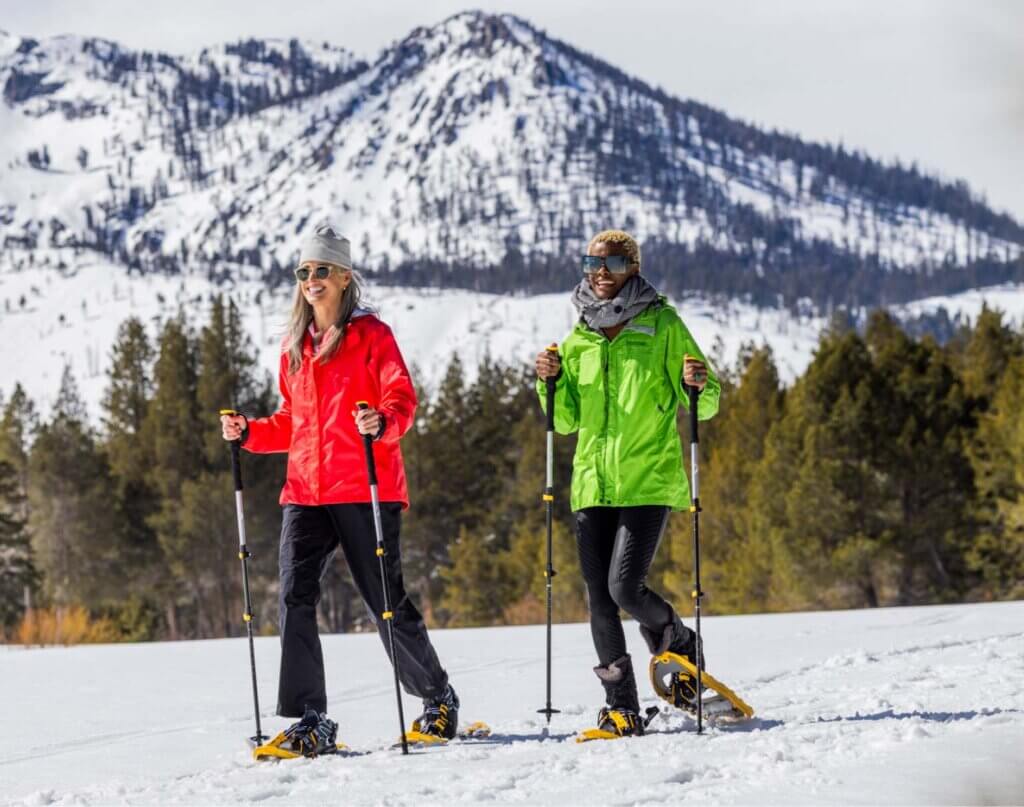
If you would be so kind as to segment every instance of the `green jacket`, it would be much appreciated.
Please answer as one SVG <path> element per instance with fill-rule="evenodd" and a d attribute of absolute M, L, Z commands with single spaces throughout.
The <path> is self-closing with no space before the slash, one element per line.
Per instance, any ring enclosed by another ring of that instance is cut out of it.
<path fill-rule="evenodd" d="M 579 431 L 572 476 L 571 510 L 595 506 L 667 505 L 677 510 L 690 507 L 689 485 L 684 471 L 682 448 L 676 421 L 678 406 L 690 407 L 682 379 L 684 355 L 707 361 L 674 308 L 663 297 L 631 320 L 612 342 L 580 321 L 559 348 L 562 371 L 556 382 L 554 429 L 563 435 Z M 709 366 L 707 383 L 698 400 L 698 418 L 706 421 L 719 410 L 720 382 Z M 545 382 L 539 379 L 536 387 L 546 411 Z"/>

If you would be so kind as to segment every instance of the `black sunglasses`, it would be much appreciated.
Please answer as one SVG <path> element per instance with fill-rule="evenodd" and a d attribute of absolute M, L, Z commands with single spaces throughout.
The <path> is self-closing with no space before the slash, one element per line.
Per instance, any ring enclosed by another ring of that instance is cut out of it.
<path fill-rule="evenodd" d="M 615 255 L 602 257 L 586 255 L 582 259 L 582 269 L 584 273 L 589 274 L 596 273 L 604 266 L 608 272 L 615 274 L 625 274 L 633 263 L 628 256 Z"/>
<path fill-rule="evenodd" d="M 316 266 L 314 270 L 304 267 L 295 268 L 295 276 L 299 282 L 305 282 L 310 278 L 311 274 L 318 280 L 325 280 L 331 273 L 335 267 L 324 265 Z"/>

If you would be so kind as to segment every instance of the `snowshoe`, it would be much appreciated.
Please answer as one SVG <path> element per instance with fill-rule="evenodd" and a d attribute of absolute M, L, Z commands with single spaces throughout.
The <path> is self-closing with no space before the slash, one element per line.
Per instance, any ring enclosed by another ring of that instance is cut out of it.
<path fill-rule="evenodd" d="M 253 751 L 253 755 L 256 760 L 271 759 L 292 759 L 304 757 L 316 757 L 336 753 L 340 750 L 346 750 L 347 746 L 336 741 L 337 724 L 314 709 L 307 708 L 301 720 L 289 727 L 265 744 L 257 747 Z"/>
<path fill-rule="evenodd" d="M 456 737 L 458 733 L 458 715 L 460 703 L 457 695 L 449 683 L 440 697 L 424 700 L 424 712 L 414 720 L 410 731 L 405 734 L 406 743 L 442 744 Z"/>
<path fill-rule="evenodd" d="M 653 688 L 658 695 L 672 705 L 695 715 L 697 710 L 697 667 L 690 659 L 672 652 L 665 652 L 652 658 L 649 670 Z M 755 711 L 728 687 L 702 669 L 701 674 L 701 688 L 711 694 L 705 693 L 701 699 L 702 711 L 706 716 L 729 719 L 743 719 L 752 717 Z"/>
<path fill-rule="evenodd" d="M 633 736 L 642 736 L 651 721 L 658 713 L 657 707 L 649 707 L 643 717 L 631 709 L 613 709 L 603 706 L 599 713 L 596 728 L 583 730 L 576 738 L 577 744 L 593 740 L 610 740 Z"/>

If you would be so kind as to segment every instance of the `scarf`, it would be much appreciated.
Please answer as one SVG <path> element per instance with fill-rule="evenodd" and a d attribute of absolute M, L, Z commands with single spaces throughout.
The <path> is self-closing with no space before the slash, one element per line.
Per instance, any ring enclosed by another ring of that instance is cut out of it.
<path fill-rule="evenodd" d="M 630 277 L 623 286 L 616 297 L 611 299 L 601 299 L 595 296 L 587 278 L 583 278 L 572 293 L 572 301 L 580 316 L 589 327 L 595 330 L 613 327 L 629 321 L 658 299 L 658 291 L 641 275 L 637 274 Z"/>

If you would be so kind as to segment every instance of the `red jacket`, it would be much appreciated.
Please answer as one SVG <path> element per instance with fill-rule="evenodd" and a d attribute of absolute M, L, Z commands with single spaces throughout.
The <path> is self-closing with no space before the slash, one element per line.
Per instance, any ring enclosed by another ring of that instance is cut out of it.
<path fill-rule="evenodd" d="M 279 385 L 283 401 L 281 408 L 269 417 L 250 420 L 244 448 L 255 453 L 288 452 L 287 478 L 279 500 L 283 504 L 315 505 L 370 502 L 370 495 L 363 442 L 352 417 L 358 401 L 366 401 L 386 418 L 383 436 L 373 444 L 381 501 L 399 502 L 408 508 L 408 492 L 399 441 L 412 425 L 417 399 L 410 376 L 390 328 L 374 316 L 366 315 L 352 319 L 334 356 L 325 365 L 315 357 L 311 335 L 304 338 L 302 366 L 293 374 L 288 373 L 289 358 L 286 350 L 280 357 Z"/>

